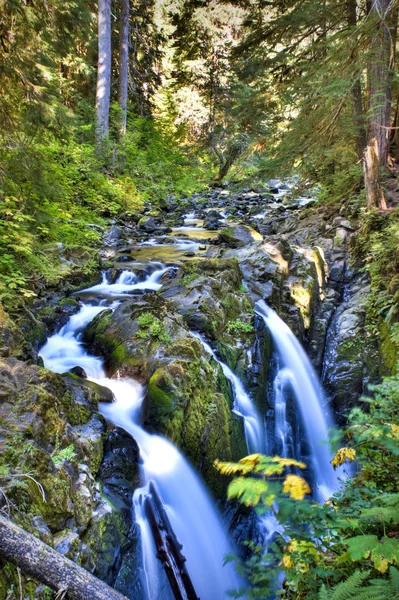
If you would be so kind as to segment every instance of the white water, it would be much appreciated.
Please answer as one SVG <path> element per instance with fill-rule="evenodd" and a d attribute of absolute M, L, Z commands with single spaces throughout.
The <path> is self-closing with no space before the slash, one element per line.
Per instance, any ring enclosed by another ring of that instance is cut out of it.
<path fill-rule="evenodd" d="M 264 442 L 263 427 L 262 421 L 250 397 L 245 390 L 243 385 L 240 380 L 229 367 L 218 358 L 213 350 L 200 334 L 193 334 L 200 339 L 204 347 L 221 366 L 225 376 L 230 382 L 232 386 L 234 398 L 234 412 L 239 416 L 243 418 L 245 435 L 247 448 L 249 453 L 259 453 L 263 451 Z"/>
<path fill-rule="evenodd" d="M 266 305 L 264 301 L 258 301 L 256 305 L 256 311 L 263 319 L 271 334 L 283 364 L 283 370 L 276 376 L 281 379 L 277 384 L 289 382 L 292 387 L 302 418 L 306 435 L 312 453 L 312 464 L 318 493 L 316 495 L 320 501 L 328 499 L 339 487 L 339 478 L 343 476 L 341 470 L 334 471 L 331 463 L 332 455 L 328 443 L 329 431 L 333 424 L 331 417 L 327 408 L 323 392 L 315 372 L 306 354 L 298 341 L 289 328 L 271 308 Z M 289 434 L 287 421 L 283 422 L 285 414 L 276 415 L 282 444 L 286 447 Z M 280 405 L 280 414 L 282 409 Z"/>
<path fill-rule="evenodd" d="M 137 514 L 137 522 L 141 529 L 144 570 L 144 586 L 147 591 L 148 600 L 167 600 L 164 574 L 161 570 L 160 563 L 155 557 L 155 549 L 150 530 L 142 509 L 143 500 L 148 491 L 147 486 L 150 481 L 154 483 L 179 542 L 183 545 L 182 552 L 187 559 L 186 566 L 200 600 L 223 600 L 228 597 L 227 591 L 240 587 L 240 582 L 231 564 L 223 566 L 224 556 L 233 552 L 212 501 L 203 483 L 186 460 L 172 444 L 162 437 L 149 434 L 139 424 L 144 388 L 133 379 L 106 379 L 101 360 L 86 353 L 79 339 L 82 329 L 105 307 L 83 305 L 81 309 L 58 334 L 51 337 L 40 352 L 46 367 L 61 374 L 74 366 L 80 366 L 84 368 L 89 378 L 113 391 L 116 401 L 101 407 L 103 414 L 111 421 L 131 434 L 139 444 L 142 463 L 143 488 L 135 491 L 134 504 Z M 122 288 L 137 289 L 137 279 L 130 272 L 123 272 L 115 284 L 109 284 L 104 276 L 102 283 L 83 292 L 103 293 L 107 297 L 120 294 Z M 155 285 L 165 269 L 160 269 L 149 276 L 146 282 Z"/>
<path fill-rule="evenodd" d="M 88 293 L 86 292 L 108 295 L 118 295 L 127 294 L 137 290 L 151 290 L 156 291 L 162 286 L 159 282 L 163 274 L 167 272 L 170 268 L 159 263 L 155 265 L 158 267 L 148 278 L 140 282 L 135 274 L 130 271 L 124 270 L 114 284 L 109 284 L 105 275 L 104 275 L 101 283 L 84 290 L 80 293 Z"/>

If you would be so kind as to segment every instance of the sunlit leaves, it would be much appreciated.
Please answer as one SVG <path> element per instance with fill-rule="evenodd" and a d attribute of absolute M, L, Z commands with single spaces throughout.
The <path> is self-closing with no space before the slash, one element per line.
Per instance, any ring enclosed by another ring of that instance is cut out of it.
<path fill-rule="evenodd" d="M 261 501 L 270 506 L 275 498 L 275 496 L 268 493 L 269 491 L 269 485 L 267 481 L 260 479 L 256 479 L 252 477 L 238 477 L 231 482 L 228 488 L 228 499 L 238 498 L 245 506 L 257 506 Z"/>
<path fill-rule="evenodd" d="M 247 474 L 251 472 L 261 474 L 267 477 L 283 474 L 286 467 L 296 467 L 301 469 L 305 469 L 306 465 L 299 461 L 292 459 L 276 457 L 270 457 L 260 454 L 254 454 L 243 458 L 237 463 L 225 463 L 217 460 L 214 464 L 215 468 L 223 474 L 228 475 L 239 473 L 243 474 Z"/>
<path fill-rule="evenodd" d="M 297 500 L 302 500 L 306 494 L 310 494 L 311 490 L 307 482 L 302 477 L 295 475 L 287 475 L 284 481 L 283 486 L 283 492 L 289 494 L 290 497 Z"/>
<path fill-rule="evenodd" d="M 332 467 L 333 465 L 334 471 L 338 467 L 342 465 L 348 460 L 348 462 L 354 462 L 356 455 L 356 451 L 352 448 L 343 447 L 338 450 L 335 455 L 331 461 Z"/>

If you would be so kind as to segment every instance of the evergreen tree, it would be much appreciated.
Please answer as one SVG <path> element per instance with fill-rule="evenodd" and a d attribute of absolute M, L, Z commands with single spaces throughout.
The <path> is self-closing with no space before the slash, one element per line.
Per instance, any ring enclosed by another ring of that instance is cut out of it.
<path fill-rule="evenodd" d="M 98 148 L 101 148 L 102 143 L 108 135 L 109 129 L 109 119 L 111 86 L 111 62 L 112 58 L 111 51 L 111 0 L 98 0 L 98 62 L 97 79 L 96 102 L 96 141 Z"/>
<path fill-rule="evenodd" d="M 129 60 L 129 30 L 130 8 L 130 0 L 121 0 L 120 20 L 119 43 L 119 75 L 118 96 L 118 100 L 121 112 L 120 132 L 122 135 L 126 134 L 127 118 L 128 90 Z"/>

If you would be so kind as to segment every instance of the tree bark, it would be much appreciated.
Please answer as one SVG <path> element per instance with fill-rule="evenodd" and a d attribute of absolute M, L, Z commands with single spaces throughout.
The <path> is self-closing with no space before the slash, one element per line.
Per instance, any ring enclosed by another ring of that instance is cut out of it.
<path fill-rule="evenodd" d="M 119 74 L 118 97 L 118 101 L 121 111 L 120 134 L 122 135 L 126 134 L 127 122 L 128 83 L 128 73 L 129 35 L 129 27 L 130 5 L 129 0 L 121 0 L 120 26 L 119 45 Z"/>
<path fill-rule="evenodd" d="M 66 558 L 53 549 L 6 518 L 0 515 L 0 557 L 14 564 L 21 569 L 24 573 L 33 577 L 37 580 L 44 583 L 56 591 L 67 590 L 67 599 L 74 600 L 128 600 L 124 596 L 110 587 L 70 560 Z"/>
<path fill-rule="evenodd" d="M 389 145 L 389 130 L 391 115 L 392 66 L 394 53 L 392 31 L 395 11 L 391 10 L 393 3 L 389 0 L 371 0 L 370 15 L 375 21 L 375 30 L 372 38 L 368 69 L 369 114 L 368 139 L 368 146 L 372 147 L 372 140 L 376 139 L 380 166 L 384 166 L 388 163 Z"/>
<path fill-rule="evenodd" d="M 356 145 L 358 158 L 362 160 L 367 143 L 367 140 L 363 107 L 360 74 L 356 77 L 352 90 L 353 106 L 356 129 Z M 347 5 L 347 16 L 350 29 L 356 28 L 357 22 L 357 0 L 348 0 Z M 356 53 L 355 58 L 357 58 L 357 50 L 355 50 Z"/>
<path fill-rule="evenodd" d="M 367 205 L 368 208 L 376 207 L 386 211 L 387 206 L 381 185 L 379 153 L 377 141 L 375 137 L 368 145 L 365 152 L 363 166 L 364 164 L 364 175 L 366 195 Z"/>
<path fill-rule="evenodd" d="M 111 80 L 111 0 L 98 0 L 98 65 L 97 78 L 96 101 L 96 140 L 97 148 L 100 149 L 104 140 L 108 135 L 109 129 L 110 94 Z"/>

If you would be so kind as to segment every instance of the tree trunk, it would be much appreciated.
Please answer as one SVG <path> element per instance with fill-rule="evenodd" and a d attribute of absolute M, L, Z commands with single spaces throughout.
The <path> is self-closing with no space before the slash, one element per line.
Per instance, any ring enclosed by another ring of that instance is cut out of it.
<path fill-rule="evenodd" d="M 394 53 L 392 33 L 391 29 L 394 24 L 394 14 L 397 12 L 392 10 L 392 0 L 371 0 L 370 15 L 375 21 L 375 29 L 371 43 L 370 57 L 368 63 L 369 118 L 368 135 L 368 148 L 372 147 L 374 138 L 377 144 L 380 166 L 385 166 L 388 160 L 389 148 L 389 130 L 391 114 L 392 61 Z"/>
<path fill-rule="evenodd" d="M 355 81 L 352 89 L 353 105 L 354 114 L 356 129 L 356 146 L 359 160 L 363 158 L 364 153 L 367 143 L 364 114 L 362 100 L 362 93 L 360 75 L 358 75 Z M 347 16 L 350 29 L 355 29 L 357 24 L 357 0 L 348 0 L 347 7 Z M 356 53 L 355 58 L 357 58 L 357 50 L 355 50 Z"/>
<path fill-rule="evenodd" d="M 109 128 L 110 94 L 111 80 L 111 0 L 98 0 L 98 64 L 97 79 L 96 102 L 96 140 L 97 148 L 100 149 L 104 140 L 108 136 Z"/>
<path fill-rule="evenodd" d="M 367 205 L 368 208 L 376 207 L 385 210 L 387 207 L 381 185 L 380 172 L 380 167 L 378 143 L 375 137 L 368 145 L 365 152 L 363 166 L 364 164 L 364 175 L 366 195 Z"/>
<path fill-rule="evenodd" d="M 128 83 L 128 68 L 129 38 L 129 27 L 130 5 L 129 0 L 121 0 L 120 26 L 119 47 L 119 74 L 118 97 L 118 101 L 121 111 L 120 134 L 123 135 L 126 133 L 127 121 Z"/>
<path fill-rule="evenodd" d="M 71 600 L 128 600 L 124 596 L 110 587 L 70 560 L 66 558 L 53 549 L 6 518 L 0 515 L 0 557 L 16 565 L 26 574 L 47 585 L 57 591 L 67 590 L 67 598 Z"/>

